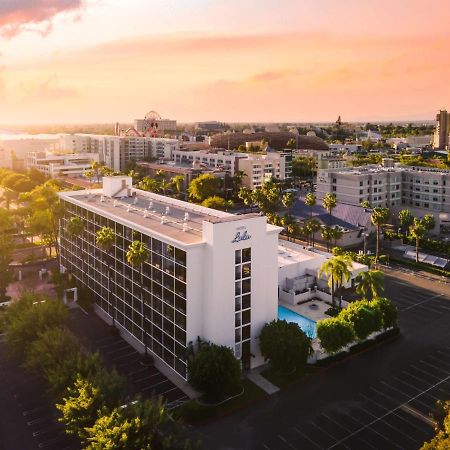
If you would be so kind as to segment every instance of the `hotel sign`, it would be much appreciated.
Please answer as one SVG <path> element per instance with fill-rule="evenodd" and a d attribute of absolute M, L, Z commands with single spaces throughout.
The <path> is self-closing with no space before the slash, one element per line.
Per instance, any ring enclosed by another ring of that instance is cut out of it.
<path fill-rule="evenodd" d="M 231 242 L 232 243 L 239 243 L 239 242 L 251 239 L 251 235 L 249 234 L 248 233 L 246 229 L 245 231 L 241 232 L 242 231 L 237 231 L 234 238 Z"/>

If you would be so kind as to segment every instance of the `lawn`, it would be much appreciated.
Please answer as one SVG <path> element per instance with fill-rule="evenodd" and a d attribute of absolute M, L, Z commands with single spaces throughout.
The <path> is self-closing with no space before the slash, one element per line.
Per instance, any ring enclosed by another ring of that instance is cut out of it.
<path fill-rule="evenodd" d="M 191 400 L 187 402 L 175 409 L 174 413 L 176 417 L 182 419 L 185 423 L 194 424 L 217 418 L 226 415 L 230 414 L 237 410 L 247 406 L 252 403 L 261 399 L 267 395 L 266 393 L 248 379 L 244 379 L 242 384 L 244 389 L 243 394 L 235 398 L 229 400 L 219 405 L 207 405 L 200 403 L 196 400 Z"/>

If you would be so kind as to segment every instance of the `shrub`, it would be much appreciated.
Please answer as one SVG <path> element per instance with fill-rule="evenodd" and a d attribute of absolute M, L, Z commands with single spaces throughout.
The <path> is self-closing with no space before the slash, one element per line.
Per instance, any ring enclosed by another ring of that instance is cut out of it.
<path fill-rule="evenodd" d="M 68 315 L 67 308 L 59 301 L 37 295 L 27 293 L 9 307 L 5 320 L 5 326 L 6 338 L 10 351 L 16 356 L 23 359 L 27 348 L 31 342 L 37 339 L 38 335 L 50 328 L 64 325 L 68 319 Z"/>
<path fill-rule="evenodd" d="M 380 330 L 382 326 L 382 320 L 381 311 L 374 305 L 366 301 L 359 301 L 348 304 L 347 308 L 343 309 L 339 315 L 339 319 L 349 324 L 353 329 L 356 337 L 360 340 L 364 340 L 373 332 Z"/>
<path fill-rule="evenodd" d="M 241 386 L 240 375 L 240 363 L 235 357 L 231 349 L 225 346 L 219 346 L 215 344 L 200 342 L 196 353 L 189 364 L 189 380 L 193 387 L 203 393 L 207 401 L 217 401 L 229 395 L 236 394 Z"/>
<path fill-rule="evenodd" d="M 398 309 L 391 301 L 386 298 L 378 298 L 371 301 L 370 304 L 379 311 L 381 318 L 381 328 L 386 329 L 397 326 Z"/>
<path fill-rule="evenodd" d="M 354 334 L 353 327 L 347 322 L 342 321 L 339 317 L 330 318 L 321 320 L 317 323 L 317 333 L 319 340 L 320 338 L 322 348 L 328 353 L 332 354 L 337 352 L 354 340 Z"/>
<path fill-rule="evenodd" d="M 276 370 L 282 372 L 287 372 L 293 369 L 299 369 L 305 365 L 308 357 L 312 350 L 310 340 L 297 324 L 288 322 L 284 320 L 275 320 L 264 325 L 260 335 L 260 346 L 262 354 L 266 360 L 270 361 L 271 366 Z"/>

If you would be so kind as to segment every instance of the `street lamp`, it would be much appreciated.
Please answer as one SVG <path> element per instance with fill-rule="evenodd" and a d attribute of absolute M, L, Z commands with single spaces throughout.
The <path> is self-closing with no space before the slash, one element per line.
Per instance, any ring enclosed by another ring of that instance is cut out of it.
<path fill-rule="evenodd" d="M 363 252 L 365 256 L 367 252 L 367 237 L 370 235 L 366 233 L 363 233 L 364 243 L 364 250 Z"/>

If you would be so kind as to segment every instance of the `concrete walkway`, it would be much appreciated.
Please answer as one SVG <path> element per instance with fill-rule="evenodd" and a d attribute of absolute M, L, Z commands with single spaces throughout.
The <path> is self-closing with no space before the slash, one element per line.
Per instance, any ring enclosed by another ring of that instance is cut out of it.
<path fill-rule="evenodd" d="M 247 378 L 268 394 L 271 395 L 279 391 L 279 388 L 273 384 L 268 380 L 262 376 L 260 372 L 266 368 L 264 365 L 262 368 L 257 368 L 252 370 L 247 373 Z"/>

